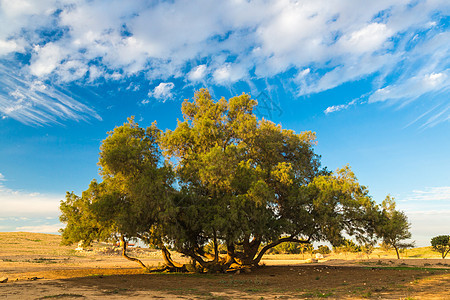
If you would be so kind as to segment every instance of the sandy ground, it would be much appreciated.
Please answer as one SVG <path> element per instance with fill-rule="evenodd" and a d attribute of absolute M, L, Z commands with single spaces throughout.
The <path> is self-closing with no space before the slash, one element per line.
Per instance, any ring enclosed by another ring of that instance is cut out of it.
<path fill-rule="evenodd" d="M 120 256 L 93 251 L 87 252 L 75 252 L 73 247 L 59 247 L 59 237 L 50 235 L 10 234 L 0 233 L 0 278 L 8 278 L 7 283 L 0 283 L 0 299 L 123 299 L 127 298 L 148 299 L 344 299 L 450 299 L 450 261 L 436 258 L 410 258 L 398 260 L 393 257 L 379 254 L 370 259 L 348 255 L 338 255 L 328 256 L 316 263 L 307 263 L 298 255 L 269 255 L 263 262 L 264 266 L 249 273 L 231 274 L 146 274 L 134 263 L 126 260 Z M 147 250 L 136 250 L 136 254 L 147 264 L 156 265 L 162 262 L 159 252 Z M 175 259 L 184 260 L 181 256 L 174 253 Z"/>

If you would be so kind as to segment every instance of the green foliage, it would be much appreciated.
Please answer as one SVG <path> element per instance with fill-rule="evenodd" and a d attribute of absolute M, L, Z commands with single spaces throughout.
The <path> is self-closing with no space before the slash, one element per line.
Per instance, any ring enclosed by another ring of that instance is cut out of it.
<path fill-rule="evenodd" d="M 173 161 L 179 183 L 184 194 L 182 201 L 176 204 L 180 209 L 176 221 L 176 230 L 172 231 L 172 240 L 178 250 L 190 256 L 202 256 L 201 250 L 207 243 L 222 240 L 227 246 L 229 255 L 246 258 L 252 263 L 261 244 L 265 243 L 267 247 L 262 248 L 262 253 L 273 246 L 285 252 L 290 245 L 278 241 L 293 242 L 304 240 L 341 240 L 343 232 L 359 237 L 374 234 L 371 221 L 376 213 L 376 207 L 364 186 L 360 186 L 355 176 L 348 166 L 334 174 L 320 167 L 319 157 L 314 153 L 315 134 L 311 132 L 296 133 L 266 120 L 258 120 L 252 111 L 257 102 L 245 94 L 226 100 L 214 101 L 207 90 L 199 90 L 192 101 L 186 100 L 182 107 L 184 121 L 179 121 L 176 130 L 164 132 L 160 143 L 167 158 Z"/>
<path fill-rule="evenodd" d="M 335 252 L 345 252 L 345 253 L 349 252 L 354 253 L 359 252 L 361 251 L 361 247 L 356 244 L 353 240 L 349 239 L 343 238 L 343 240 L 339 242 L 339 244 L 335 246 L 334 247 Z"/>
<path fill-rule="evenodd" d="M 256 265 L 267 250 L 276 246 L 280 251 L 304 253 L 307 249 L 301 243 L 327 240 L 334 244 L 343 240 L 343 236 L 350 236 L 361 242 L 373 239 L 381 215 L 376 204 L 348 166 L 333 173 L 320 166 L 320 157 L 314 152 L 315 134 L 309 131 L 298 133 L 264 119 L 258 120 L 253 112 L 257 102 L 245 94 L 229 99 L 214 100 L 206 89 L 196 92 L 193 100 L 185 100 L 182 105 L 183 120 L 179 120 L 175 129 L 161 133 L 155 124 L 145 129 L 139 127 L 132 118 L 125 124 L 114 129 L 102 143 L 99 162 L 102 182 L 94 181 L 80 197 L 70 192 L 61 204 L 61 221 L 68 225 L 62 232 L 64 242 L 73 243 L 82 240 L 86 245 L 95 240 L 106 240 L 117 237 L 138 238 L 163 248 L 168 245 L 188 256 L 205 270 L 220 270 L 219 264 Z M 219 254 L 226 251 L 227 259 L 219 259 Z"/>
<path fill-rule="evenodd" d="M 271 253 L 280 254 L 297 254 L 301 253 L 301 247 L 299 247 L 303 244 L 296 242 L 285 242 L 278 245 L 273 248 L 272 249 Z"/>
<path fill-rule="evenodd" d="M 431 239 L 431 243 L 433 250 L 438 252 L 441 253 L 443 260 L 450 251 L 450 236 L 448 235 L 441 235 L 439 236 L 434 237 Z"/>
<path fill-rule="evenodd" d="M 269 253 L 274 254 L 302 254 L 304 260 L 304 254 L 310 253 L 311 254 L 314 250 L 314 248 L 312 244 L 308 242 L 304 241 L 302 242 L 285 242 L 278 245 L 274 247 L 269 250 Z"/>
<path fill-rule="evenodd" d="M 400 257 L 399 250 L 413 247 L 415 243 L 410 243 L 402 242 L 403 240 L 411 238 L 410 228 L 411 226 L 409 222 L 405 213 L 401 211 L 396 210 L 396 205 L 394 199 L 388 195 L 382 203 L 381 219 L 378 223 L 378 236 L 382 239 L 383 243 L 387 246 L 393 247 L 396 251 L 398 260 Z"/>
<path fill-rule="evenodd" d="M 325 245 L 319 245 L 318 249 L 317 250 L 318 253 L 323 254 L 327 254 L 331 253 L 331 251 L 329 247 Z"/>
<path fill-rule="evenodd" d="M 392 248 L 392 246 L 391 245 L 386 243 L 387 242 L 382 241 L 379 246 L 380 246 L 380 248 L 382 251 L 387 252 L 391 250 Z"/>
<path fill-rule="evenodd" d="M 214 245 L 213 241 L 211 241 L 204 247 L 204 251 L 209 254 L 214 255 L 215 249 L 214 250 Z M 225 254 L 227 253 L 227 249 L 225 244 L 221 242 L 219 242 L 218 245 L 218 250 L 220 254 Z"/>
<path fill-rule="evenodd" d="M 375 248 L 375 241 L 371 242 L 368 242 L 360 246 L 360 251 L 367 255 L 368 258 L 370 258 L 370 254 L 372 254 Z"/>
<path fill-rule="evenodd" d="M 302 255 L 304 260 L 304 254 L 307 253 L 312 254 L 312 253 L 314 250 L 314 248 L 312 244 L 310 243 L 300 243 L 299 248 L 300 248 L 300 252 Z"/>
<path fill-rule="evenodd" d="M 154 124 L 146 129 L 140 128 L 131 117 L 128 122 L 108 133 L 108 137 L 102 142 L 99 163 L 102 182 L 92 181 L 89 187 L 80 197 L 73 193 L 67 193 L 65 201 L 61 201 L 60 209 L 62 213 L 60 220 L 68 225 L 61 231 L 64 245 L 83 241 L 83 246 L 87 246 L 96 240 L 106 241 L 116 239 L 120 236 L 131 239 L 141 235 L 148 235 L 149 229 L 155 225 L 161 207 L 167 204 L 167 196 L 170 192 L 171 176 L 170 169 L 165 166 L 159 166 L 160 155 L 156 141 L 159 136 L 159 131 Z"/>

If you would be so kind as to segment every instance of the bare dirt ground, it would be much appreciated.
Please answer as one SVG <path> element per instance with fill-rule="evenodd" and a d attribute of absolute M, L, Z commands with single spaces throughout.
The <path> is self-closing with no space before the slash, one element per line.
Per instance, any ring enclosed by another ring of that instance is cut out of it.
<path fill-rule="evenodd" d="M 0 283 L 0 299 L 123 299 L 127 298 L 150 299 L 351 299 L 450 299 L 450 262 L 429 254 L 411 254 L 414 258 L 397 260 L 390 254 L 374 253 L 370 259 L 354 255 L 339 255 L 327 256 L 316 263 L 305 263 L 302 255 L 268 255 L 264 261 L 264 266 L 249 273 L 233 274 L 146 274 L 134 264 L 117 255 L 100 251 L 80 252 L 73 251 L 76 246 L 68 247 L 59 246 L 60 237 L 56 235 L 21 233 L 0 233 L 0 278 L 8 278 L 7 283 Z M 157 251 L 139 250 L 134 253 L 148 264 L 155 265 L 162 262 Z M 181 256 L 176 256 L 177 260 L 183 260 Z"/>

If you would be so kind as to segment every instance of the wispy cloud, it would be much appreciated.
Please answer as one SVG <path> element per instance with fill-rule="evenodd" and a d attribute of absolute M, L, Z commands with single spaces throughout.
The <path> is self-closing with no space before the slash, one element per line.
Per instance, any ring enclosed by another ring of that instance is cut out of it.
<path fill-rule="evenodd" d="M 401 105 L 427 94 L 444 95 L 448 93 L 450 49 L 448 23 L 450 4 L 447 0 L 393 1 L 292 1 L 288 0 L 256 1 L 228 1 L 186 0 L 166 2 L 125 1 L 49 0 L 36 2 L 23 0 L 19 6 L 13 1 L 2 1 L 0 17 L 3 21 L 0 30 L 0 57 L 17 62 L 14 53 L 21 53 L 29 57 L 23 64 L 21 76 L 28 75 L 30 84 L 36 81 L 91 83 L 102 80 L 122 80 L 142 73 L 151 81 L 169 81 L 173 78 L 186 78 L 187 84 L 229 85 L 234 83 L 283 76 L 286 72 L 297 73 L 291 80 L 297 87 L 296 96 L 308 95 L 331 89 L 345 83 L 372 76 L 374 89 L 368 103 L 392 101 Z M 44 123 L 56 118 L 90 114 L 86 107 L 67 106 L 67 99 L 62 101 L 69 111 L 56 109 L 50 99 L 26 109 L 20 92 L 10 95 L 16 89 L 10 88 L 6 98 L 17 105 L 2 109 L 14 118 L 31 123 Z M 429 116 L 428 127 L 448 119 L 448 111 L 433 119 L 439 112 Z M 329 112 L 348 108 L 344 105 L 330 106 Z M 158 98 L 158 91 L 151 91 L 154 97 Z M 58 100 L 62 95 L 48 95 Z M 16 84 L 14 79 L 4 84 Z"/>
<path fill-rule="evenodd" d="M 411 195 L 406 197 L 403 201 L 449 201 L 450 204 L 450 186 L 445 186 L 443 187 L 430 187 L 423 190 L 414 190 Z"/>
<path fill-rule="evenodd" d="M 409 194 L 399 198 L 398 205 L 399 209 L 404 210 L 413 228 L 411 229 L 413 237 L 417 242 L 418 246 L 428 246 L 432 237 L 440 234 L 444 234 L 450 231 L 450 223 L 448 222 L 448 218 L 450 211 L 450 186 L 445 186 L 441 187 L 429 187 L 427 188 L 414 190 Z"/>
<path fill-rule="evenodd" d="M 63 228 L 65 226 L 62 224 L 53 224 L 51 225 L 46 225 L 28 226 L 24 226 L 16 227 L 16 231 L 32 232 L 37 233 L 58 233 L 59 229 Z"/>
<path fill-rule="evenodd" d="M 352 106 L 356 104 L 358 99 L 355 99 L 346 104 L 344 104 L 333 106 L 327 107 L 324 111 L 325 114 L 327 114 L 343 110 L 347 109 Z"/>
<path fill-rule="evenodd" d="M 447 80 L 450 69 L 447 69 L 439 73 L 432 73 L 415 76 L 410 78 L 399 84 L 390 85 L 386 87 L 379 89 L 369 97 L 369 103 L 390 100 L 408 99 L 410 101 L 415 99 L 426 93 L 434 91 L 436 89 L 444 91 L 450 87 L 450 82 Z"/>
<path fill-rule="evenodd" d="M 420 211 L 412 211 L 414 212 L 407 211 L 408 220 L 411 224 L 412 237 L 416 242 L 417 246 L 429 246 L 431 238 L 438 235 L 443 234 L 447 234 L 450 230 L 450 225 L 448 221 L 448 216 L 450 212 L 450 209 L 444 209 L 446 210 Z"/>
<path fill-rule="evenodd" d="M 37 79 L 32 79 L 25 75 L 10 65 L 8 67 L 0 61 L 0 112 L 3 116 L 10 117 L 26 124 L 37 125 L 52 123 L 56 123 L 60 120 L 70 119 L 75 120 L 85 120 L 88 118 L 94 118 L 101 119 L 99 115 L 91 108 L 74 99 L 69 93 L 52 85 L 49 85 L 42 81 Z"/>

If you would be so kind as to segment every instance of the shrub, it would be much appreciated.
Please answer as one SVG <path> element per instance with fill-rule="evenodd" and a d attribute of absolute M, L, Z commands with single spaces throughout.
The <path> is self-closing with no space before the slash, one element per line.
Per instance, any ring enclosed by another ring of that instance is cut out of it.
<path fill-rule="evenodd" d="M 329 254 L 331 251 L 329 247 L 325 245 L 320 245 L 317 250 L 318 253 L 323 254 Z"/>
<path fill-rule="evenodd" d="M 271 253 L 278 254 L 297 254 L 301 253 L 300 244 L 301 243 L 295 242 L 285 242 L 276 246 L 272 249 Z"/>
<path fill-rule="evenodd" d="M 439 236 L 433 237 L 431 240 L 431 244 L 433 248 L 433 250 L 438 252 L 441 253 L 443 260 L 450 251 L 450 236 L 448 235 L 441 235 Z"/>

